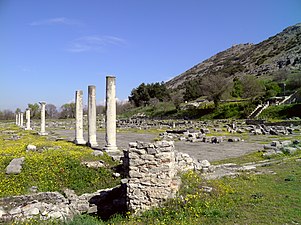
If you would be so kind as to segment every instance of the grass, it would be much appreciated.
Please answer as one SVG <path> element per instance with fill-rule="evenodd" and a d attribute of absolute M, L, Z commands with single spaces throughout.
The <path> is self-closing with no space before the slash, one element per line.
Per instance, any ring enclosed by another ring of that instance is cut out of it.
<path fill-rule="evenodd" d="M 0 143 L 0 197 L 15 195 L 20 195 L 29 193 L 29 188 L 33 186 L 37 186 L 39 191 L 61 191 L 67 188 L 74 189 L 78 195 L 87 192 L 92 192 L 104 188 L 112 187 L 119 184 L 119 179 L 113 178 L 111 168 L 116 165 L 108 155 L 98 156 L 93 156 L 90 148 L 83 146 L 77 146 L 72 143 L 64 141 L 50 141 L 43 137 L 37 135 L 32 131 L 25 131 L 13 125 L 7 128 L 0 127 L 0 132 L 1 136 Z M 13 158 L 18 158 L 25 157 L 25 161 L 21 173 L 16 175 L 13 174 L 9 175 L 5 174 L 5 168 Z M 80 163 L 83 161 L 97 161 L 101 160 L 105 162 L 107 168 L 101 168 L 97 169 L 87 168 Z M 18 140 L 4 140 L 12 134 L 3 134 L 4 129 L 13 131 L 22 138 Z M 26 148 L 28 143 L 37 146 L 38 151 L 34 152 L 26 152 Z"/>
<path fill-rule="evenodd" d="M 197 173 L 190 171 L 182 175 L 182 186 L 177 199 L 170 200 L 159 207 L 145 212 L 139 216 L 129 215 L 126 218 L 118 216 L 107 222 L 99 221 L 93 221 L 93 224 L 193 224 L 224 224 L 228 225 L 237 224 L 298 224 L 301 220 L 301 197 L 300 193 L 301 179 L 301 162 L 296 160 L 301 154 L 300 154 L 273 166 L 260 168 L 257 170 L 268 171 L 274 171 L 276 174 L 267 173 L 259 175 L 244 173 L 237 177 L 210 181 L 205 180 Z M 93 220 L 88 216 L 79 216 L 75 219 L 79 223 L 66 223 L 69 224 L 82 224 L 81 219 Z M 201 186 L 210 186 L 214 190 L 210 193 L 202 192 Z"/>
<path fill-rule="evenodd" d="M 284 104 L 282 105 L 277 105 L 279 106 L 274 105 L 269 107 L 262 112 L 259 116 L 260 119 L 266 119 L 268 118 L 270 120 L 281 120 L 289 118 L 293 118 L 296 117 L 301 118 L 301 104 Z"/>

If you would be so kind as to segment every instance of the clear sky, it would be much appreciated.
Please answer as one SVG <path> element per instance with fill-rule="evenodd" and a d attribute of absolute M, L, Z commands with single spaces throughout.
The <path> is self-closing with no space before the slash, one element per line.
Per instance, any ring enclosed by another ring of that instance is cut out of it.
<path fill-rule="evenodd" d="M 280 32 L 288 26 L 301 22 L 301 0 L 295 0 L 114 0 L 0 0 L 0 110 L 9 109 L 14 110 L 18 107 L 24 111 L 28 103 L 35 103 L 42 100 L 55 105 L 59 108 L 63 104 L 74 100 L 75 90 L 83 90 L 86 102 L 88 85 L 96 85 L 96 91 L 97 103 L 102 103 L 105 96 L 105 75 L 116 75 L 117 97 L 121 100 L 127 99 L 132 89 L 136 87 L 143 82 L 148 83 L 165 81 L 180 74 L 200 62 L 223 50 L 240 43 L 257 43 Z"/>

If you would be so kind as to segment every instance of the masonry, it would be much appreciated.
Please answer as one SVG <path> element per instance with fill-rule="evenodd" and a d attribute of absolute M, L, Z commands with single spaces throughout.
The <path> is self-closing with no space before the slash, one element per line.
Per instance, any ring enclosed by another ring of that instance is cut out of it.
<path fill-rule="evenodd" d="M 180 179 L 176 175 L 181 171 L 191 169 L 202 169 L 199 162 L 195 161 L 186 154 L 180 153 L 175 151 L 173 141 L 160 141 L 153 143 L 147 143 L 135 142 L 129 144 L 129 149 L 125 152 L 124 163 L 126 168 L 128 168 L 127 201 L 128 210 L 138 213 L 153 207 L 157 206 L 169 198 L 174 198 L 180 186 Z"/>

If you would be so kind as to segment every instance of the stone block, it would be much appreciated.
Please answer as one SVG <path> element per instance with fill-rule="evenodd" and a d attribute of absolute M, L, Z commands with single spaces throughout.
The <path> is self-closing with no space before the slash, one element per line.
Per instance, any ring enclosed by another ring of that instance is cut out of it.
<path fill-rule="evenodd" d="M 140 157 L 141 159 L 150 161 L 154 160 L 155 156 L 154 158 L 154 155 L 144 154 L 146 155 L 141 155 Z"/>
<path fill-rule="evenodd" d="M 130 178 L 142 178 L 142 176 L 143 178 L 142 173 L 135 171 L 130 171 L 129 174 Z"/>
<path fill-rule="evenodd" d="M 147 153 L 153 155 L 157 153 L 156 149 L 155 149 L 152 147 L 148 147 L 147 149 Z"/>
<path fill-rule="evenodd" d="M 16 158 L 12 160 L 6 168 L 6 174 L 17 174 L 21 173 L 22 166 L 24 162 L 25 158 L 26 157 L 22 157 L 20 158 Z"/>
<path fill-rule="evenodd" d="M 26 149 L 27 153 L 29 151 L 36 151 L 37 149 L 35 145 L 33 145 L 29 144 L 28 146 L 27 144 L 27 151 Z"/>

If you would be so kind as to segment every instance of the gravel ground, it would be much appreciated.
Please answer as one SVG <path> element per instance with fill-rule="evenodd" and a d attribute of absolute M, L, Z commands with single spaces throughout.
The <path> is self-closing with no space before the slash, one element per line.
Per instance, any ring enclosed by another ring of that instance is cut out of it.
<path fill-rule="evenodd" d="M 187 153 L 194 158 L 202 160 L 205 159 L 212 161 L 220 160 L 228 158 L 236 157 L 252 152 L 262 149 L 263 144 L 259 144 L 259 141 L 251 137 L 249 141 L 237 142 L 224 142 L 217 144 L 206 143 L 200 142 L 194 143 L 183 141 L 176 141 L 175 146 L 176 150 L 182 152 Z M 152 134 L 144 133 L 146 134 L 136 133 L 117 133 L 117 144 L 120 149 L 124 149 L 128 147 L 128 143 L 137 141 L 148 142 L 153 142 L 154 138 L 156 138 L 156 134 Z M 70 141 L 74 139 L 74 130 L 55 130 L 54 132 L 61 137 L 66 137 Z M 105 134 L 102 132 L 97 132 L 97 140 L 100 147 L 105 146 Z M 87 141 L 87 134 L 85 133 L 84 137 Z M 255 138 L 258 139 L 258 136 Z"/>

